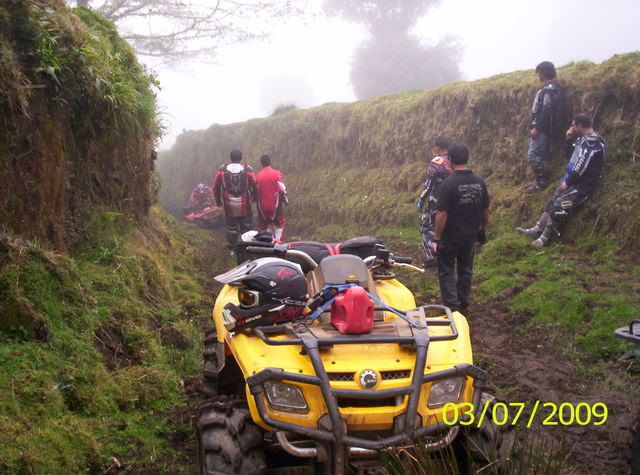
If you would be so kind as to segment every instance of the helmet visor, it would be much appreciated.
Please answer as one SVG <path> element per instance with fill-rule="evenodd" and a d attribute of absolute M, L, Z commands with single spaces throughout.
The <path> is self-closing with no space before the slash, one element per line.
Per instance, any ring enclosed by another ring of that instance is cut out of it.
<path fill-rule="evenodd" d="M 228 284 L 232 283 L 236 281 L 240 281 L 244 278 L 251 274 L 251 271 L 257 267 L 256 261 L 248 261 L 225 273 L 219 275 L 215 277 L 215 280 L 223 284 Z"/>

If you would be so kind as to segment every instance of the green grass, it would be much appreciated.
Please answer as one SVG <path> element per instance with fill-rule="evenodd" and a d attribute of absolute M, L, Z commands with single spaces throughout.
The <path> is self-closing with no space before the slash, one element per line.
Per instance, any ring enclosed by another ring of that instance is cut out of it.
<path fill-rule="evenodd" d="M 522 290 L 507 298 L 507 303 L 515 311 L 530 315 L 532 324 L 541 324 L 566 332 L 578 346 L 589 355 L 601 358 L 610 358 L 623 352 L 627 345 L 613 337 L 613 330 L 624 325 L 640 314 L 640 304 L 635 297 L 638 288 L 637 281 L 633 276 L 638 267 L 619 253 L 619 246 L 614 242 L 602 242 L 593 238 L 579 239 L 574 245 L 561 243 L 539 250 L 529 247 L 530 239 L 504 228 L 492 231 L 502 236 L 487 244 L 478 255 L 475 268 L 480 298 L 486 301 L 500 296 L 511 289 L 517 288 Z"/>
<path fill-rule="evenodd" d="M 418 445 L 409 448 L 393 449 L 379 453 L 380 458 L 391 475 L 421 475 L 428 474 L 461 475 L 483 474 L 492 475 L 558 475 L 562 473 L 568 473 L 569 465 L 562 455 L 562 449 L 554 440 L 528 432 L 517 434 L 511 453 L 506 460 L 498 461 L 497 455 L 488 453 L 478 454 L 474 457 L 465 443 L 467 435 L 463 432 L 459 434 L 453 444 L 439 451 L 428 451 Z"/>
<path fill-rule="evenodd" d="M 185 404 L 180 384 L 183 377 L 198 372 L 201 364 L 202 326 L 209 320 L 209 304 L 203 288 L 198 262 L 203 258 L 200 252 L 210 244 L 210 235 L 197 231 L 185 231 L 164 214 L 154 210 L 149 226 L 144 230 L 128 229 L 116 220 L 98 227 L 93 239 L 109 250 L 108 243 L 118 243 L 117 252 L 106 253 L 100 248 L 71 256 L 59 255 L 33 244 L 3 234 L 2 249 L 7 249 L 0 271 L 0 304 L 17 298 L 31 303 L 32 312 L 48 327 L 51 336 L 48 341 L 40 341 L 28 324 L 31 314 L 16 311 L 11 328 L 0 324 L 0 380 L 0 471 L 24 473 L 74 473 L 106 470 L 115 456 L 133 470 L 144 468 L 160 472 L 175 472 L 166 462 L 186 457 L 174 451 L 166 436 L 172 425 L 162 413 L 167 409 Z M 184 315 L 187 304 L 196 309 Z M 108 347 L 106 357 L 100 349 Z"/>

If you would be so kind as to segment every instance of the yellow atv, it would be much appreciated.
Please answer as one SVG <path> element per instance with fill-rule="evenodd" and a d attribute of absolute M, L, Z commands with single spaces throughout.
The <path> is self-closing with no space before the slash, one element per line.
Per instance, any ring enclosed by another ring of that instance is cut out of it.
<path fill-rule="evenodd" d="M 247 251 L 268 256 L 249 261 L 215 279 L 225 284 L 216 300 L 213 315 L 215 328 L 205 336 L 204 387 L 211 397 L 197 412 L 200 474 L 224 473 L 259 474 L 275 466 L 304 466 L 313 472 L 330 474 L 361 473 L 380 465 L 377 451 L 419 442 L 428 450 L 440 450 L 455 441 L 460 431 L 460 424 L 475 416 L 494 399 L 483 391 L 487 373 L 474 365 L 467 321 L 463 315 L 436 304 L 417 307 L 413 295 L 392 273 L 395 266 L 423 271 L 410 264 L 410 259 L 398 257 L 381 247 L 364 259 L 354 255 L 333 255 L 316 262 L 307 254 L 278 244 L 274 247 L 249 247 Z M 466 437 L 474 441 L 471 450 L 500 451 L 499 431 L 491 421 L 491 407 L 485 422 Z"/>

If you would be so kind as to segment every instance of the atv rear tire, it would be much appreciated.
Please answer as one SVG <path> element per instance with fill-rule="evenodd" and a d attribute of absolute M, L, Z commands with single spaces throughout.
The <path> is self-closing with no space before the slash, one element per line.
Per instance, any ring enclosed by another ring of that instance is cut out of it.
<path fill-rule="evenodd" d="M 263 445 L 263 435 L 259 428 L 252 421 L 247 409 L 232 406 L 231 399 L 225 396 L 221 396 L 210 402 L 203 404 L 198 411 L 197 429 L 198 445 L 199 473 L 203 475 L 235 474 L 258 475 L 265 473 L 267 467 Z"/>

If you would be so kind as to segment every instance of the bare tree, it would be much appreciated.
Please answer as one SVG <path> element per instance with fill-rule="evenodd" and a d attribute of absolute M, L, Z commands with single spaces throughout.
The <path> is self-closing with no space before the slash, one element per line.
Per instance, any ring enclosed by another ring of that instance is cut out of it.
<path fill-rule="evenodd" d="M 357 97 L 362 98 L 414 89 L 427 89 L 460 78 L 459 63 L 461 48 L 456 39 L 452 37 L 446 37 L 434 46 L 428 47 L 423 45 L 418 38 L 408 33 L 415 23 L 433 7 L 438 5 L 442 0 L 324 0 L 324 9 L 327 14 L 341 16 L 347 20 L 362 24 L 366 27 L 371 36 L 355 53 L 351 73 L 351 80 Z"/>
<path fill-rule="evenodd" d="M 157 58 L 163 62 L 174 62 L 198 56 L 208 59 L 213 58 L 217 47 L 267 36 L 265 25 L 273 27 L 273 20 L 299 15 L 304 12 L 305 2 L 293 0 L 202 0 L 202 4 L 188 0 L 66 0 L 69 4 L 94 10 L 117 25 L 122 37 L 132 44 L 139 55 Z"/>

